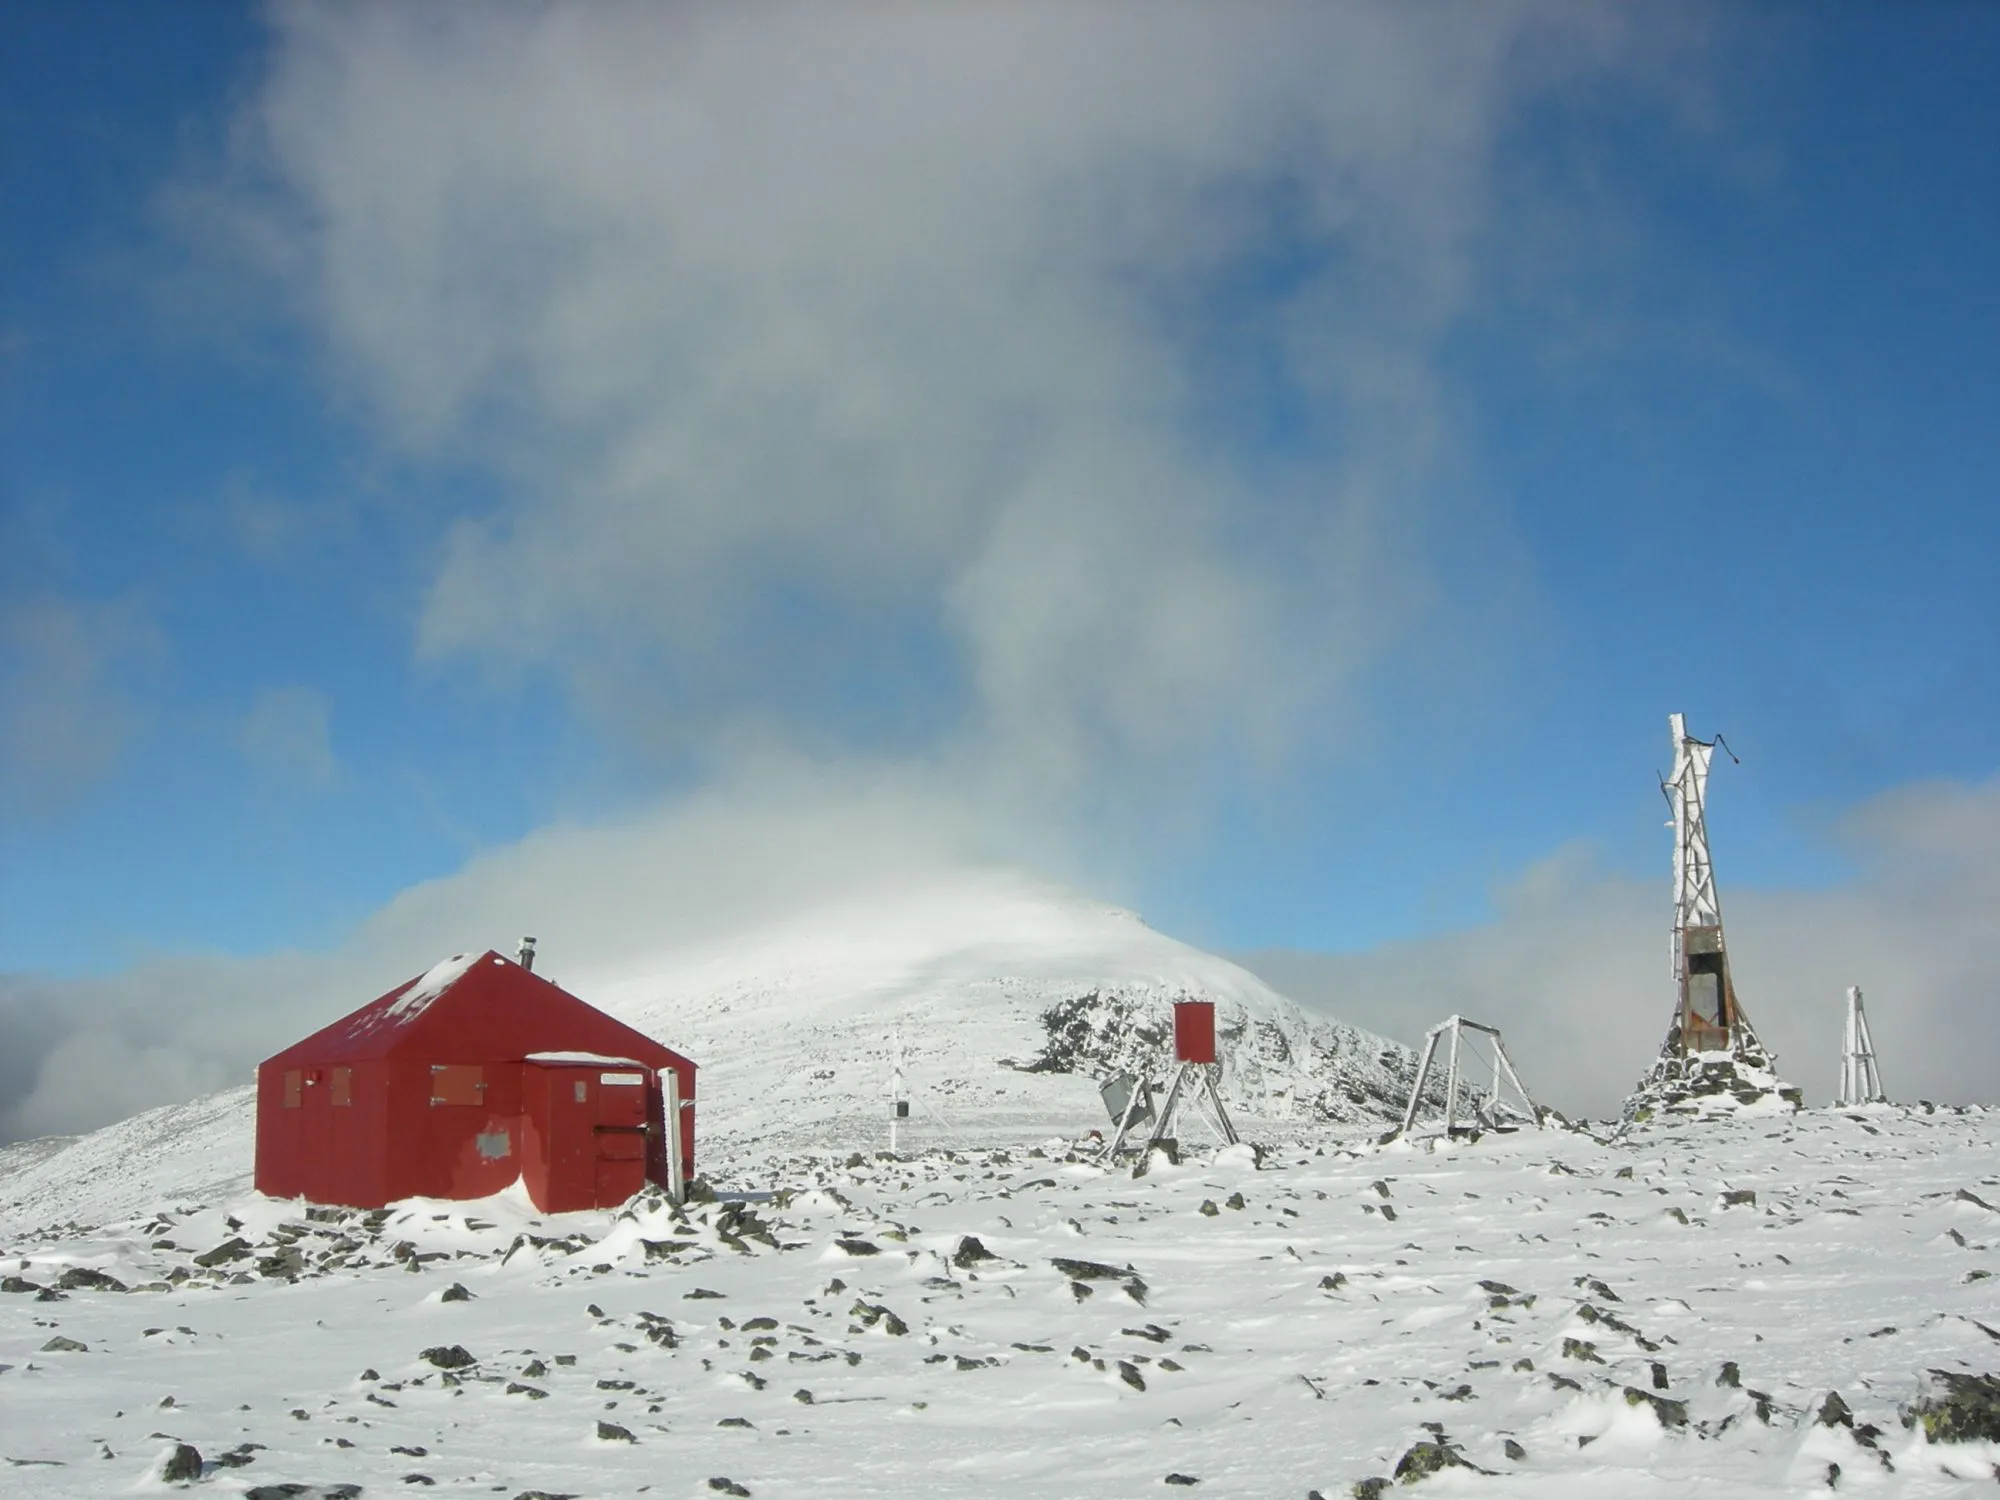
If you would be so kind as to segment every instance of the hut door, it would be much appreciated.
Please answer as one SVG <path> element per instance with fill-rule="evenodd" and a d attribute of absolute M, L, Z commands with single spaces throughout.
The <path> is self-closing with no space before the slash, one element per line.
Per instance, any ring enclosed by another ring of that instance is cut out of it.
<path fill-rule="evenodd" d="M 645 1187 L 648 1088 L 644 1070 L 602 1070 L 594 1080 L 597 1105 L 593 1127 L 597 1205 L 604 1208 L 622 1203 Z"/>
<path fill-rule="evenodd" d="M 535 1202 L 546 1212 L 618 1206 L 645 1187 L 649 1074 L 644 1068 L 556 1061 L 529 1065 L 545 1081 L 529 1092 L 530 1159 L 523 1164 Z"/>

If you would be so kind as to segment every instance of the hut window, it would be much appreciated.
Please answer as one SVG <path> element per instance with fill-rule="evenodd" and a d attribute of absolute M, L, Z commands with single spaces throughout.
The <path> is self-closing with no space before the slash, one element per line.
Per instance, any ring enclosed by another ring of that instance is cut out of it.
<path fill-rule="evenodd" d="M 303 1078 L 301 1070 L 289 1070 L 284 1074 L 283 1087 L 283 1108 L 299 1108 L 302 1104 Z"/>
<path fill-rule="evenodd" d="M 481 1105 L 484 1101 L 485 1082 L 483 1076 L 483 1067 L 476 1065 L 433 1064 L 432 1068 L 431 1105 Z"/>
<path fill-rule="evenodd" d="M 352 1106 L 352 1068 L 343 1066 L 335 1066 L 330 1071 L 330 1103 L 334 1106 Z"/>
<path fill-rule="evenodd" d="M 587 1102 L 588 1088 L 586 1081 L 580 1079 L 575 1081 L 573 1089 L 573 1101 L 580 1104 Z"/>

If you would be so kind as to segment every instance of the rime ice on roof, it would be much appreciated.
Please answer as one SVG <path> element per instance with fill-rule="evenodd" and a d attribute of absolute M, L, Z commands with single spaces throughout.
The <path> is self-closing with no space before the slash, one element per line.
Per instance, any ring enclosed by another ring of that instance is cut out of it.
<path fill-rule="evenodd" d="M 1679 993 L 1675 1016 L 1654 1067 L 1624 1104 L 1625 1123 L 1641 1122 L 1663 1112 L 1684 1115 L 1760 1105 L 1795 1109 L 1802 1102 L 1802 1091 L 1784 1084 L 1737 998 L 1729 964 L 1705 818 L 1706 786 L 1713 751 L 1722 740 L 1703 742 L 1687 734 L 1681 713 L 1669 716 L 1674 752 L 1674 774 L 1660 784 L 1674 815 L 1675 911 L 1672 939 L 1672 966 Z"/>

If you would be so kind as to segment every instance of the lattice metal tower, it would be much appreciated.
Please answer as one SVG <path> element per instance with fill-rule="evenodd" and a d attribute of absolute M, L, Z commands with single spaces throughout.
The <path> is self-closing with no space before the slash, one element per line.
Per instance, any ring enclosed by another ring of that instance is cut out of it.
<path fill-rule="evenodd" d="M 1886 1102 L 1887 1096 L 1882 1086 L 1860 988 L 1851 986 L 1847 992 L 1847 1003 L 1840 1085 L 1836 1103 L 1842 1106 Z"/>
<path fill-rule="evenodd" d="M 1680 999 L 1674 1034 L 1669 1037 L 1669 1048 L 1683 1054 L 1731 1051 L 1741 1040 L 1755 1038 L 1736 998 L 1730 972 L 1705 817 L 1706 788 L 1711 758 L 1720 740 L 1704 742 L 1687 734 L 1683 714 L 1670 715 L 1670 732 L 1674 747 L 1674 772 L 1661 785 L 1673 814 L 1675 877 L 1675 912 L 1672 936 L 1672 967 Z"/>

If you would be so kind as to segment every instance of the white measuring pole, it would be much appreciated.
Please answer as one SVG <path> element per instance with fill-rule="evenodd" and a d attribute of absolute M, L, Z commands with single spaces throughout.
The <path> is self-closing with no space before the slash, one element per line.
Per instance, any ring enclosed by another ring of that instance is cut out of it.
<path fill-rule="evenodd" d="M 899 1026 L 892 1031 L 892 1063 L 890 1123 L 890 1150 L 893 1156 L 899 1149 L 899 1128 L 905 1089 Z"/>
<path fill-rule="evenodd" d="M 667 1188 L 670 1201 L 678 1205 L 685 1200 L 685 1162 L 681 1121 L 682 1107 L 678 1070 L 670 1066 L 662 1070 L 664 1128 L 666 1133 Z"/>

